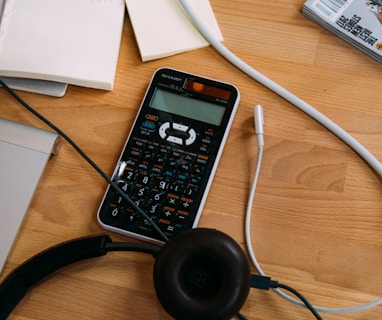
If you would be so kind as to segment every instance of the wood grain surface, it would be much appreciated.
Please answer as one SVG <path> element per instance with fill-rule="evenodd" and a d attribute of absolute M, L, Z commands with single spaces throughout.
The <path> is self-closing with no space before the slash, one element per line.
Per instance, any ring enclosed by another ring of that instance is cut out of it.
<path fill-rule="evenodd" d="M 382 180 L 357 154 L 335 136 L 297 108 L 242 73 L 209 47 L 142 64 L 128 15 L 126 17 L 114 90 L 110 92 L 70 86 L 64 98 L 55 98 L 23 92 L 19 93 L 26 101 L 71 136 L 108 174 L 112 173 L 152 74 L 157 68 L 166 66 L 233 83 L 241 91 L 241 101 L 199 224 L 203 227 L 216 228 L 229 234 L 244 248 L 244 215 L 257 154 L 252 108 L 256 103 L 264 106 L 265 124 L 265 146 L 263 163 L 253 208 L 252 243 L 263 270 L 271 277 L 300 291 L 315 305 L 326 307 L 348 307 L 370 302 L 382 296 Z M 379 91 L 382 86 L 382 65 L 302 16 L 303 0 L 258 1 L 244 0 L 210 0 L 224 37 L 224 44 L 250 65 L 314 106 L 365 145 L 378 159 L 382 160 L 382 105 Z M 156 298 L 152 282 L 153 258 L 144 254 L 119 252 L 66 267 L 35 286 L 13 312 L 10 319 L 170 319 Z M 96 220 L 96 213 L 107 185 L 98 175 L 65 141 L 59 153 L 50 160 L 37 189 L 1 278 L 28 258 L 46 248 L 74 237 L 103 233 Z M 241 312 L 249 319 L 314 319 L 308 310 L 290 304 L 271 291 L 252 290 Z M 1 88 L 0 93 L 0 117 L 43 128 L 48 128 L 25 110 Z M 322 314 L 323 319 L 382 319 L 382 305 L 369 310 L 350 314 Z M 122 235 L 110 234 L 114 240 L 130 240 Z"/>

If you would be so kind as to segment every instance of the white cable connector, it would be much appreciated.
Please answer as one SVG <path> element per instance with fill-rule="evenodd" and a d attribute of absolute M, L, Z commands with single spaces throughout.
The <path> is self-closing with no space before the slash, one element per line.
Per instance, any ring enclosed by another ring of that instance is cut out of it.
<path fill-rule="evenodd" d="M 253 110 L 254 112 L 254 121 L 255 129 L 258 141 L 258 146 L 264 146 L 264 116 L 263 109 L 261 105 L 255 105 Z"/>

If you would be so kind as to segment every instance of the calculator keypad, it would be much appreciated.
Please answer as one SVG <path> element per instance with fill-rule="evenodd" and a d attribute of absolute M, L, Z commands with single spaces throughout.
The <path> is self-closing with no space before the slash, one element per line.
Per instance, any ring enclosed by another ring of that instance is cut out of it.
<path fill-rule="evenodd" d="M 206 146 L 197 153 L 185 150 L 180 146 L 163 144 L 145 139 L 134 137 L 128 152 L 121 160 L 121 165 L 116 178 L 119 186 L 144 212 L 148 214 L 155 223 L 170 237 L 186 227 L 191 227 L 193 223 L 199 203 L 201 184 L 205 170 L 209 164 L 208 144 L 202 144 Z M 150 237 L 158 238 L 151 225 L 142 217 L 116 192 L 112 191 L 106 212 L 109 224 L 130 231 L 146 234 Z"/>

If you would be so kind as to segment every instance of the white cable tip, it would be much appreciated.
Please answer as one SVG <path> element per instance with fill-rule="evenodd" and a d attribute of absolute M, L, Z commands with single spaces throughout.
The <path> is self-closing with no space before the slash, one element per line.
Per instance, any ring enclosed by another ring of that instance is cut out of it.
<path fill-rule="evenodd" d="M 254 112 L 254 122 L 256 133 L 257 134 L 264 134 L 264 120 L 263 109 L 261 105 L 255 105 L 253 110 Z"/>
<path fill-rule="evenodd" d="M 264 132 L 264 120 L 263 109 L 261 105 L 255 105 L 253 110 L 254 112 L 254 121 L 255 129 L 257 137 L 258 145 L 260 147 L 264 145 L 264 136 L 263 138 Z"/>

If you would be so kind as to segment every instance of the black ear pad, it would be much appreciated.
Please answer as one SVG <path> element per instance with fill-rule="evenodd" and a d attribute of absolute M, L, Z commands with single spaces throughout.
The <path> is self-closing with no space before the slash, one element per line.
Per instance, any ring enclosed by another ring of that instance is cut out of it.
<path fill-rule="evenodd" d="M 212 229 L 198 228 L 184 231 L 169 241 L 162 249 L 157 257 L 154 268 L 154 285 L 159 301 L 169 314 L 178 320 L 229 319 L 237 314 L 247 298 L 250 288 L 250 268 L 248 260 L 240 246 L 229 236 L 219 231 Z"/>

